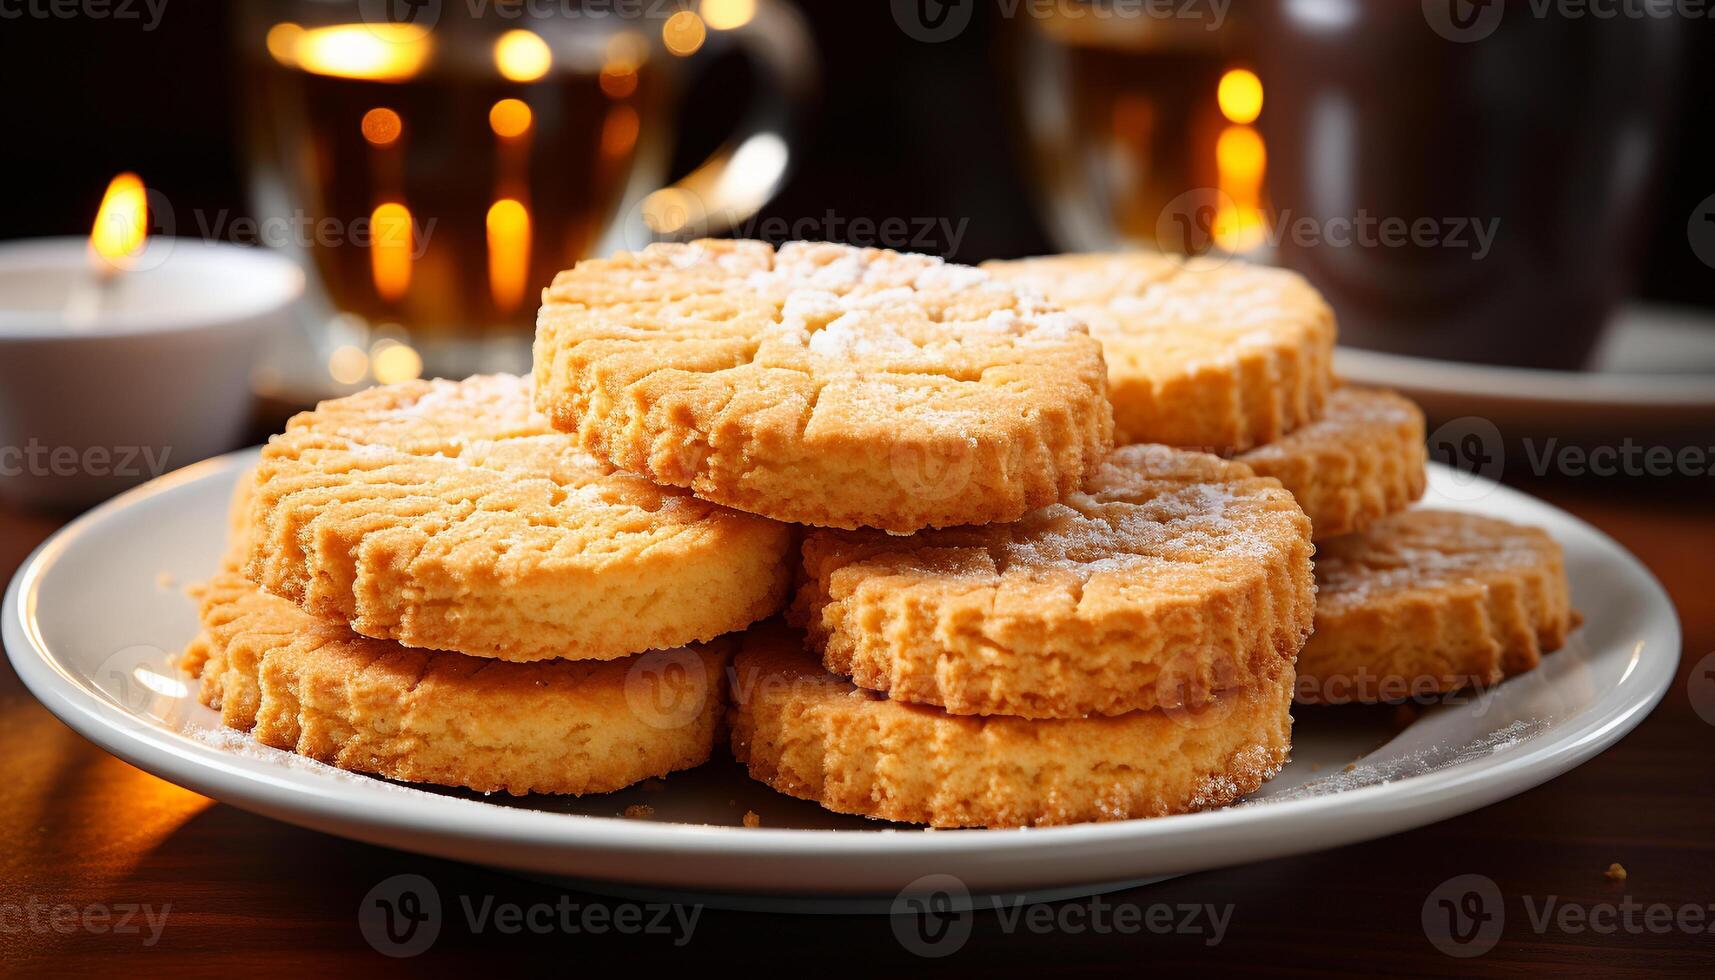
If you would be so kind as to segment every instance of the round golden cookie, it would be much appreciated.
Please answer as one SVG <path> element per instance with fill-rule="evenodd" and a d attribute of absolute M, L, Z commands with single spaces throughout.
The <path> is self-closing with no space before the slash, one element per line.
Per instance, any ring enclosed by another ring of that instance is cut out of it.
<path fill-rule="evenodd" d="M 1111 447 L 1111 421 L 1100 349 L 1076 319 L 981 272 L 926 256 L 821 243 L 789 243 L 777 251 L 762 242 L 706 241 L 652 246 L 562 271 L 545 294 L 535 344 L 536 401 L 559 429 L 577 432 L 589 450 L 619 467 L 734 508 L 794 523 L 846 528 L 875 527 L 903 533 L 926 527 L 1012 520 L 1073 490 Z"/>
<path fill-rule="evenodd" d="M 346 769 L 406 781 L 461 786 L 484 792 L 583 794 L 605 792 L 705 762 L 715 740 L 724 701 L 723 674 L 733 645 L 731 640 L 605 662 L 552 661 L 522 665 L 423 651 L 356 635 L 343 626 L 313 617 L 286 601 L 267 594 L 235 572 L 224 571 L 200 589 L 202 633 L 187 650 L 180 665 L 201 680 L 200 699 L 220 712 L 225 726 L 251 732 L 257 741 Z"/>
<path fill-rule="evenodd" d="M 1406 509 L 1423 494 L 1426 482 L 1425 422 L 1421 410 L 1409 400 L 1389 391 L 1344 387 L 1331 392 L 1322 416 L 1280 439 L 1234 457 L 1262 475 L 1276 478 L 1290 491 L 1312 521 L 1315 539 L 1319 541 L 1360 530 L 1380 518 Z"/>
<path fill-rule="evenodd" d="M 1203 704 L 1228 689 L 1253 686 L 1289 667 L 1313 620 L 1310 522 L 1277 481 L 1256 477 L 1247 467 L 1204 454 L 1138 444 L 1115 451 L 1080 492 L 1011 524 L 943 529 L 900 538 L 873 531 L 815 531 L 804 538 L 802 582 L 790 613 L 830 671 L 899 700 L 943 707 L 950 713 L 1061 718 Z"/>
<path fill-rule="evenodd" d="M 1315 418 L 1333 384 L 1332 357 L 1336 330 L 1333 314 L 1318 292 L 1295 273 L 1247 264 L 1139 252 L 1051 256 L 983 265 L 996 275 L 1034 289 L 1087 322 L 1091 335 L 1101 342 L 1106 361 L 1117 443 L 1159 443 L 1226 454 L 1271 442 Z"/>
<path fill-rule="evenodd" d="M 1323 542 L 1316 557 L 1317 603 L 1314 633 L 1299 655 L 1296 699 L 1301 703 L 1335 703 L 1398 700 L 1490 683 L 1537 666 L 1543 652 L 1559 649 L 1575 624 L 1560 546 L 1544 531 L 1474 514 L 1424 509 L 1408 511 L 1375 522 L 1366 531 Z"/>
<path fill-rule="evenodd" d="M 1143 711 L 1109 717 L 1039 720 L 1004 717 L 972 718 L 888 700 L 826 672 L 800 645 L 797 633 L 766 623 L 747 632 L 733 671 L 732 750 L 754 778 L 785 794 L 813 801 L 833 811 L 942 827 L 1013 827 L 1152 817 L 1225 805 L 1253 791 L 1279 771 L 1290 750 L 1291 665 L 1253 687 L 1229 691 L 1197 709 Z"/>
<path fill-rule="evenodd" d="M 789 528 L 725 509 L 598 463 L 532 411 L 527 379 L 493 375 L 459 382 L 421 381 L 371 389 L 297 416 L 262 452 L 251 506 L 247 577 L 314 614 L 348 623 L 357 633 L 424 648 L 516 661 L 550 658 L 606 659 L 713 638 L 775 613 L 786 591 Z"/>

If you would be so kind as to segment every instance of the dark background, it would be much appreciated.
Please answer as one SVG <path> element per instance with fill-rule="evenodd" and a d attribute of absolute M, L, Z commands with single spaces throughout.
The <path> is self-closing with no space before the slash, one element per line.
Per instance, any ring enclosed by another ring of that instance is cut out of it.
<path fill-rule="evenodd" d="M 181 211 L 248 213 L 239 136 L 248 106 L 238 88 L 230 5 L 212 0 L 168 0 L 158 27 L 145 32 L 138 20 L 0 19 L 0 66 L 6 97 L 0 107 L 1 162 L 9 188 L 0 238 L 86 233 L 108 178 L 120 170 L 136 170 Z M 976 0 L 972 25 L 954 40 L 931 45 L 913 41 L 896 26 L 887 0 L 799 0 L 821 49 L 825 78 L 821 110 L 812 122 L 804 157 L 787 187 L 762 215 L 796 219 L 832 210 L 842 218 L 943 217 L 970 222 L 952 258 L 968 262 L 1055 251 L 1039 218 L 1007 112 L 1005 65 L 998 52 L 1002 25 L 999 0 Z M 1715 32 L 1706 21 L 1685 23 L 1686 50 L 1678 124 L 1655 208 L 1638 291 L 1645 297 L 1715 306 L 1715 271 L 1700 263 L 1687 245 L 1686 220 L 1698 202 L 1715 190 L 1715 145 L 1709 111 L 1715 84 Z M 686 164 L 713 145 L 730 114 L 742 73 L 718 70 L 690 93 L 692 117 L 704 120 L 688 132 L 679 155 Z"/>

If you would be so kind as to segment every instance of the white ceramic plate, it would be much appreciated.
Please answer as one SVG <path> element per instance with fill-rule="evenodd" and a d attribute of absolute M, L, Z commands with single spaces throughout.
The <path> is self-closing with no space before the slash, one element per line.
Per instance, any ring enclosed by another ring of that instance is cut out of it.
<path fill-rule="evenodd" d="M 1472 810 L 1544 782 L 1599 753 L 1647 716 L 1675 675 L 1680 633 L 1674 610 L 1653 577 L 1613 540 L 1563 512 L 1497 485 L 1436 469 L 1428 503 L 1467 508 L 1545 527 L 1561 542 L 1584 627 L 1538 670 L 1468 699 L 1434 706 L 1398 735 L 1389 708 L 1299 709 L 1292 765 L 1248 803 L 1218 811 L 1150 820 L 1023 830 L 928 832 L 833 815 L 754 785 L 729 759 L 668 779 L 663 787 L 579 800 L 539 797 L 516 799 L 420 789 L 345 773 L 221 732 L 212 713 L 196 704 L 170 658 L 195 632 L 194 610 L 177 586 L 211 573 L 222 550 L 228 492 L 254 453 L 238 453 L 193 466 L 126 494 L 69 525 L 27 560 L 5 595 L 3 636 L 13 664 L 33 693 L 61 719 L 97 744 L 149 772 L 227 803 L 306 827 L 388 846 L 540 874 L 573 877 L 614 890 L 654 889 L 750 896 L 890 896 L 925 874 L 954 874 L 973 892 L 1031 891 L 1043 896 L 1096 892 L 1126 882 L 1330 847 L 1389 834 Z M 634 801 L 653 806 L 654 820 L 622 819 L 616 814 Z M 760 830 L 738 826 L 746 809 L 762 815 Z"/>
<path fill-rule="evenodd" d="M 1479 416 L 1517 436 L 1546 433 L 1563 437 L 1621 435 L 1665 441 L 1707 440 L 1710 419 L 1715 417 L 1715 318 L 1701 310 L 1637 306 L 1622 310 L 1610 325 L 1588 371 L 1557 371 L 1445 361 L 1343 347 L 1337 352 L 1336 370 L 1347 381 L 1395 389 L 1417 401 L 1434 420 Z"/>

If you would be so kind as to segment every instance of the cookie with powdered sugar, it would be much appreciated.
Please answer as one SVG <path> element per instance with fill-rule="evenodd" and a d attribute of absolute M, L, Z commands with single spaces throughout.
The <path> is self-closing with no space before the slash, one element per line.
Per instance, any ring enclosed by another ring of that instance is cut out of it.
<path fill-rule="evenodd" d="M 1317 541 L 1358 531 L 1381 518 L 1406 509 L 1423 494 L 1426 484 L 1425 420 L 1421 410 L 1408 399 L 1384 390 L 1344 387 L 1333 391 L 1320 418 L 1276 441 L 1235 457 L 1261 475 L 1279 478 L 1311 519 Z"/>
<path fill-rule="evenodd" d="M 1332 310 L 1315 289 L 1295 273 L 1243 263 L 1135 252 L 1061 255 L 985 264 L 983 268 L 1036 291 L 1088 323 L 1090 332 L 1104 347 L 1118 443 L 1157 443 L 1226 454 L 1268 443 L 1315 419 L 1334 384 L 1332 357 L 1336 331 Z"/>
<path fill-rule="evenodd" d="M 312 614 L 347 625 L 359 634 L 417 647 L 506 660 L 607 659 L 707 640 L 775 613 L 787 590 L 788 527 L 739 513 L 599 463 L 533 411 L 528 379 L 493 375 L 459 381 L 420 381 L 370 389 L 300 414 L 263 449 L 249 506 L 244 572 L 252 581 Z"/>
<path fill-rule="evenodd" d="M 535 347 L 536 402 L 556 427 L 577 434 L 588 451 L 614 465 L 739 510 L 799 524 L 909 532 L 928 527 L 1010 521 L 1073 491 L 1110 449 L 1112 426 L 1100 349 L 1076 318 L 984 272 L 927 256 L 832 244 L 702 241 L 668 244 L 581 263 L 556 277 L 540 309 Z"/>
<path fill-rule="evenodd" d="M 1560 648 L 1579 618 L 1572 608 L 1561 548 L 1545 531 L 1471 513 L 1425 509 L 1408 511 L 1372 523 L 1365 531 L 1321 543 L 1316 559 L 1317 603 L 1314 634 L 1299 655 L 1297 700 L 1302 703 L 1397 701 L 1491 683 L 1537 667 L 1543 654 Z"/>
<path fill-rule="evenodd" d="M 1313 619 L 1311 522 L 1277 481 L 1257 476 L 1243 464 L 1158 446 L 1131 446 L 1116 450 L 1081 490 L 1012 524 L 952 528 L 897 537 L 871 531 L 815 531 L 804 537 L 801 583 L 790 613 L 828 669 L 896 700 L 936 706 L 954 714 L 1062 718 L 1199 706 L 1230 690 L 1262 688 L 1291 667 Z"/>

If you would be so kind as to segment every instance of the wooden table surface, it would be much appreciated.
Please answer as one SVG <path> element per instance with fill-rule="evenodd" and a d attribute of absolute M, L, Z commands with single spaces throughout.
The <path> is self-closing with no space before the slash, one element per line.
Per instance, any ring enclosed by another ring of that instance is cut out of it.
<path fill-rule="evenodd" d="M 1695 664 L 1715 650 L 1715 497 L 1709 478 L 1664 484 L 1620 481 L 1534 484 L 1526 487 L 1611 533 L 1655 571 L 1673 597 L 1685 629 L 1680 677 L 1651 718 L 1603 756 L 1535 790 L 1463 817 L 1370 843 L 1187 877 L 1069 906 L 1047 928 L 980 912 L 962 949 L 937 965 L 969 969 L 1143 970 L 1209 966 L 1244 972 L 1489 973 L 1530 965 L 1611 975 L 1715 972 L 1715 728 L 1695 713 L 1687 684 Z M 346 841 L 251 815 L 149 776 L 92 746 L 40 708 L 7 665 L 0 670 L 0 972 L 93 972 L 120 962 L 161 975 L 255 970 L 402 971 L 449 964 L 480 968 L 499 954 L 585 973 L 671 961 L 692 965 L 775 961 L 817 973 L 909 969 L 931 964 L 904 949 L 887 917 L 786 916 L 704 910 L 691 934 L 472 932 L 462 912 L 450 912 L 430 952 L 417 959 L 383 958 L 366 941 L 356 913 L 369 890 L 395 874 L 421 874 L 433 882 L 444 904 L 576 904 L 579 914 L 612 901 L 492 871 Z M 1426 934 L 1423 916 L 1444 882 L 1464 873 L 1487 876 L 1505 896 L 1500 941 L 1481 957 L 1455 960 L 1439 951 Z M 1112 929 L 1114 906 L 1231 906 L 1223 935 Z M 0 576 L 7 576 L 59 521 L 0 510 Z M 1704 701 L 1715 706 L 1715 678 L 1699 677 Z M 1615 861 L 1629 870 L 1624 882 L 1602 874 Z M 1540 928 L 1532 921 L 1551 900 L 1556 910 Z"/>

